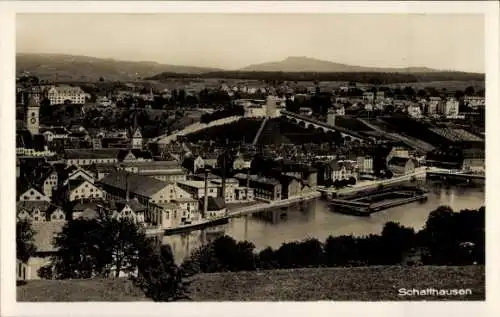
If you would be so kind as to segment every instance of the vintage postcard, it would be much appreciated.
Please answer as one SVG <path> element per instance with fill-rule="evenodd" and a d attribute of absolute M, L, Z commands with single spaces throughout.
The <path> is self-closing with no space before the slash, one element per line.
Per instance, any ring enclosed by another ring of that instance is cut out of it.
<path fill-rule="evenodd" d="M 444 310 L 448 313 L 485 316 L 494 312 L 493 301 L 500 286 L 495 211 L 496 155 L 498 131 L 498 7 L 493 3 L 338 3 L 318 2 L 235 3 L 115 2 L 104 5 L 74 2 L 36 3 L 7 2 L 3 4 L 2 65 L 2 305 L 5 316 L 75 314 L 214 316 L 255 314 L 340 315 L 344 313 L 418 316 Z M 467 301 L 465 307 L 441 304 Z"/>

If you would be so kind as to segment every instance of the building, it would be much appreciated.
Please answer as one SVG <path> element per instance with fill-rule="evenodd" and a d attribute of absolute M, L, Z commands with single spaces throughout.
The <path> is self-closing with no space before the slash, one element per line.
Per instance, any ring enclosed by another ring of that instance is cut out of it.
<path fill-rule="evenodd" d="M 236 170 L 246 170 L 250 168 L 251 166 L 252 158 L 249 156 L 244 155 L 240 155 L 234 160 L 233 165 L 233 169 Z"/>
<path fill-rule="evenodd" d="M 143 139 L 142 134 L 139 127 L 133 133 L 131 137 L 132 144 L 132 148 L 135 149 L 142 149 L 143 147 Z"/>
<path fill-rule="evenodd" d="M 254 189 L 254 195 L 255 199 L 267 201 L 274 201 L 282 199 L 282 188 L 281 184 L 278 180 L 270 178 L 254 175 L 250 175 L 239 173 L 234 176 L 240 183 L 240 186 L 245 187 L 248 183 L 248 186 Z"/>
<path fill-rule="evenodd" d="M 122 149 L 65 149 L 63 156 L 65 161 L 67 165 L 86 166 L 94 164 L 105 163 L 111 164 L 118 162 L 118 156 Z"/>
<path fill-rule="evenodd" d="M 153 161 L 149 162 L 143 161 L 131 161 L 125 162 L 121 162 L 118 169 L 141 175 L 155 178 L 159 180 L 170 182 L 177 182 L 186 180 L 186 173 L 177 161 L 173 160 L 168 161 Z"/>
<path fill-rule="evenodd" d="M 464 149 L 462 152 L 463 161 L 462 162 L 462 170 L 468 172 L 479 174 L 485 174 L 485 154 L 483 149 L 476 149 L 472 148 L 470 149 Z"/>
<path fill-rule="evenodd" d="M 429 100 L 427 107 L 427 114 L 428 116 L 432 116 L 438 113 L 438 106 L 443 103 L 440 97 L 430 97 Z"/>
<path fill-rule="evenodd" d="M 484 97 L 474 96 L 464 96 L 463 100 L 466 105 L 476 110 L 480 108 L 484 108 L 485 106 L 485 99 Z"/>
<path fill-rule="evenodd" d="M 307 116 L 311 116 L 313 113 L 312 109 L 308 107 L 302 107 L 300 108 L 299 109 L 299 114 L 302 115 Z"/>
<path fill-rule="evenodd" d="M 193 198 L 190 194 L 175 184 L 176 183 L 162 181 L 149 177 L 130 173 L 122 171 L 111 173 L 99 181 L 100 185 L 105 192 L 105 198 L 108 200 L 124 200 L 136 198 L 138 202 L 145 206 L 148 210 L 148 214 L 146 218 L 163 227 L 161 221 L 165 218 L 163 205 L 187 198 Z"/>
<path fill-rule="evenodd" d="M 358 156 L 356 160 L 358 171 L 358 173 L 363 174 L 370 174 L 374 172 L 373 169 L 373 158 L 369 156 Z"/>
<path fill-rule="evenodd" d="M 409 106 L 408 104 L 407 111 L 408 115 L 414 118 L 418 118 L 416 119 L 422 118 L 422 110 L 419 104 L 411 104 Z"/>
<path fill-rule="evenodd" d="M 330 163 L 331 169 L 331 180 L 334 181 L 347 180 L 351 178 L 357 178 L 356 167 L 356 163 L 352 161 L 342 160 L 334 160 Z"/>
<path fill-rule="evenodd" d="M 300 196 L 302 193 L 303 184 L 302 184 L 301 180 L 295 177 L 286 175 L 282 175 L 277 179 L 280 181 L 282 190 L 282 199 L 287 199 Z"/>
<path fill-rule="evenodd" d="M 31 257 L 27 263 L 23 263 L 18 260 L 16 264 L 17 278 L 19 280 L 34 280 L 41 279 L 40 273 L 44 268 L 52 263 L 52 259 L 57 253 L 57 249 L 54 244 L 54 238 L 61 232 L 67 220 L 59 220 L 57 221 L 32 222 L 32 227 L 35 233 L 34 238 L 34 244 L 36 248 L 35 254 Z"/>
<path fill-rule="evenodd" d="M 75 200 L 92 199 L 100 199 L 104 198 L 104 192 L 98 187 L 94 183 L 82 178 L 73 179 L 69 180 L 67 184 L 68 192 L 68 198 L 70 202 Z"/>
<path fill-rule="evenodd" d="M 131 149 L 120 149 L 118 153 L 117 158 L 119 162 L 123 162 L 138 161 L 149 162 L 153 161 L 153 158 L 151 152 L 144 150 L 133 148 Z"/>
<path fill-rule="evenodd" d="M 364 92 L 363 95 L 363 101 L 369 102 L 372 103 L 375 99 L 375 94 L 372 92 Z"/>
<path fill-rule="evenodd" d="M 327 113 L 327 124 L 331 126 L 335 126 L 335 119 L 337 111 L 333 109 L 329 109 Z M 344 113 L 345 115 L 345 111 L 344 109 Z"/>
<path fill-rule="evenodd" d="M 115 203 L 116 208 L 111 216 L 116 219 L 122 219 L 127 218 L 132 220 L 138 223 L 142 223 L 146 222 L 146 218 L 147 208 L 143 205 L 139 203 L 137 199 L 133 199 L 126 201 L 120 201 Z"/>
<path fill-rule="evenodd" d="M 218 197 L 208 197 L 207 201 L 207 205 L 205 209 L 204 200 L 204 198 L 199 199 L 199 203 L 200 209 L 204 215 L 206 219 L 223 217 L 223 216 L 227 215 L 227 209 L 225 204 L 222 198 Z"/>
<path fill-rule="evenodd" d="M 448 98 L 445 102 L 440 103 L 438 106 L 438 111 L 439 113 L 447 118 L 454 118 L 458 117 L 459 113 L 459 103 L 456 99 L 452 98 Z"/>
<path fill-rule="evenodd" d="M 411 158 L 397 157 L 393 157 L 389 160 L 388 165 L 388 167 L 391 172 L 395 175 L 404 175 L 408 174 L 413 173 L 415 172 L 415 168 L 418 166 L 418 162 L 415 159 Z"/>
<path fill-rule="evenodd" d="M 203 198 L 205 195 L 205 181 L 189 180 L 177 182 L 177 185 L 182 189 L 189 193 L 192 198 L 197 199 Z M 208 182 L 207 187 L 208 191 L 207 195 L 210 197 L 218 197 L 220 190 L 220 186 L 211 182 Z"/>
<path fill-rule="evenodd" d="M 47 95 L 51 105 L 70 103 L 73 104 L 84 104 L 85 102 L 86 95 L 80 87 L 66 86 L 53 86 L 48 90 Z"/>

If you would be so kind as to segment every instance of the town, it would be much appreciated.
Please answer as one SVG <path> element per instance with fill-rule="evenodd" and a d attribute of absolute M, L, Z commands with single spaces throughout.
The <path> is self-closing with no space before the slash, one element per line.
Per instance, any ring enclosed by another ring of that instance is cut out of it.
<path fill-rule="evenodd" d="M 331 194 L 379 186 L 393 180 L 423 178 L 429 170 L 461 177 L 468 181 L 485 176 L 484 129 L 485 100 L 483 91 L 468 87 L 461 91 L 424 87 L 417 89 L 410 86 L 378 85 L 351 82 L 335 86 L 328 82 L 274 82 L 247 80 L 194 81 L 168 88 L 160 80 L 117 84 L 103 80 L 96 83 L 64 84 L 39 80 L 36 76 L 24 74 L 17 79 L 17 141 L 17 220 L 29 220 L 34 228 L 37 253 L 30 261 L 19 265 L 18 279 L 40 279 L 39 271 L 57 251 L 51 242 L 67 223 L 77 219 L 96 219 L 102 212 L 118 219 L 129 218 L 143 225 L 147 232 L 158 233 L 210 224 L 218 220 Z"/>

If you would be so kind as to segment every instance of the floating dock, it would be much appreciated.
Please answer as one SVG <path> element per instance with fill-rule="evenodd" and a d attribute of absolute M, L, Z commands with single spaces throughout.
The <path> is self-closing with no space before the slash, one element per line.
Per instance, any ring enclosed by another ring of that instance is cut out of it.
<path fill-rule="evenodd" d="M 345 198 L 330 199 L 330 207 L 333 211 L 358 216 L 369 216 L 373 213 L 390 208 L 418 201 L 425 201 L 428 197 L 427 191 L 424 189 L 416 187 L 398 187 L 396 188 L 389 188 L 353 196 Z"/>

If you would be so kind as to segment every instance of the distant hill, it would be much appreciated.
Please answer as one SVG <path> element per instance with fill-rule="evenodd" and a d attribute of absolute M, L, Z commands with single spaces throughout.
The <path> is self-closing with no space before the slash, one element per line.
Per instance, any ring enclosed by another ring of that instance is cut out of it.
<path fill-rule="evenodd" d="M 387 72 L 410 73 L 420 73 L 437 72 L 438 70 L 425 67 L 393 68 L 388 68 L 368 67 L 348 65 L 313 58 L 292 56 L 280 61 L 270 62 L 258 64 L 254 64 L 241 69 L 241 71 L 273 72 Z"/>
<path fill-rule="evenodd" d="M 160 73 L 173 73 L 196 74 L 219 70 L 214 68 L 208 68 L 162 64 L 154 62 L 141 62 L 123 61 L 83 56 L 78 56 L 59 54 L 36 54 L 18 53 L 16 60 L 16 71 L 18 75 L 27 72 L 38 77 L 42 80 L 58 80 L 81 81 L 98 81 L 102 76 L 104 80 L 115 81 L 127 81 L 140 79 Z"/>

